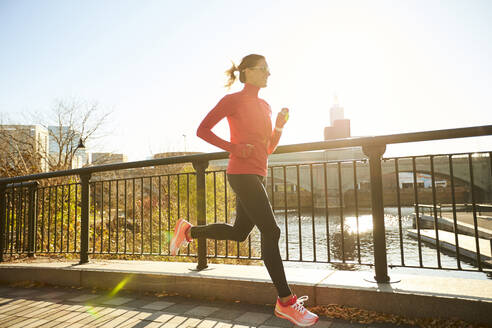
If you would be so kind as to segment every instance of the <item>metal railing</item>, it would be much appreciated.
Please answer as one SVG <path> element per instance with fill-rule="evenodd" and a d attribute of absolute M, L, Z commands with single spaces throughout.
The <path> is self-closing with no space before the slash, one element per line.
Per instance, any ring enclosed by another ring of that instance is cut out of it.
<path fill-rule="evenodd" d="M 479 247 L 489 248 L 492 224 L 485 222 L 479 224 L 478 219 L 485 217 L 476 214 L 480 211 L 487 210 L 491 205 L 477 203 L 479 199 L 491 201 L 492 197 L 490 184 L 492 180 L 492 152 L 483 152 L 479 153 L 469 153 L 445 154 L 394 158 L 395 165 L 404 160 L 411 161 L 413 182 L 408 190 L 414 194 L 413 201 L 414 212 L 413 217 L 413 231 L 409 232 L 418 242 L 418 264 L 413 266 L 404 263 L 403 248 L 402 252 L 402 261 L 400 265 L 391 265 L 423 268 L 468 270 L 463 267 L 464 254 L 467 258 L 464 262 L 472 262 L 481 272 L 484 264 L 490 269 L 490 256 L 481 251 Z M 423 249 L 423 243 L 431 243 L 436 250 L 433 267 L 424 263 Z M 480 182 L 488 184 L 484 190 L 476 185 L 474 164 L 481 164 L 485 176 Z M 456 267 L 451 267 L 443 264 L 442 257 L 450 251 L 456 260 Z M 426 172 L 431 180 L 429 186 L 419 185 L 417 178 L 418 172 Z M 445 185 L 437 186 L 438 175 L 441 179 L 444 172 L 448 177 Z M 437 175 L 436 162 L 442 167 Z M 459 243 L 467 244 L 463 249 Z M 472 240 L 474 247 L 469 247 Z M 398 195 L 402 192 L 397 188 Z"/>
<path fill-rule="evenodd" d="M 449 154 L 382 159 L 387 144 L 401 143 L 492 135 L 492 126 L 476 127 L 401 134 L 384 136 L 343 139 L 278 147 L 276 153 L 291 153 L 361 146 L 368 159 L 361 159 L 276 165 L 270 166 L 268 190 L 282 233 L 280 244 L 284 260 L 292 261 L 374 265 L 377 282 L 388 282 L 387 266 L 400 266 L 426 268 L 449 268 L 441 263 L 440 225 L 437 214 L 440 192 L 436 186 L 435 159 L 443 156 L 448 159 L 451 200 L 456 239 L 457 269 L 464 270 L 460 256 L 458 232 L 459 221 L 456 216 L 456 189 L 452 163 L 463 154 Z M 177 218 L 182 216 L 199 225 L 232 220 L 235 197 L 227 183 L 225 171 L 220 169 L 207 170 L 210 161 L 228 158 L 228 153 L 220 152 L 104 165 L 18 177 L 0 179 L 0 262 L 6 254 L 32 254 L 37 253 L 80 254 L 80 263 L 87 263 L 90 254 L 170 256 L 169 249 L 170 234 Z M 400 187 L 400 173 L 404 170 L 413 174 L 411 207 L 415 203 L 415 216 L 419 218 L 423 208 L 419 201 L 427 191 L 421 190 L 417 180 L 417 172 L 427 172 L 432 180 L 431 194 L 437 264 L 428 265 L 423 254 L 423 239 L 418 218 L 416 223 L 418 264 L 412 265 L 407 259 L 406 253 L 410 243 L 405 239 L 408 228 L 402 211 L 408 203 L 408 192 Z M 183 256 L 197 257 L 198 269 L 206 268 L 209 257 L 257 260 L 262 258 L 257 252 L 261 237 L 256 230 L 243 242 L 201 240 L 189 245 Z M 477 218 L 478 205 L 473 175 L 473 154 L 464 154 L 468 164 L 471 207 L 473 214 L 478 271 L 484 270 L 480 256 Z M 185 171 L 144 174 L 133 172 L 117 178 L 104 178 L 104 172 L 122 172 L 127 169 L 162 168 L 176 164 L 192 164 Z M 390 231 L 386 231 L 385 207 L 392 206 L 398 211 Z M 73 181 L 61 184 L 39 186 L 38 181 L 71 176 Z M 387 246 L 391 252 L 399 253 L 399 263 L 388 263 Z M 366 223 L 369 217 L 371 229 L 361 233 L 360 225 Z M 387 185 L 387 171 L 391 166 L 392 186 Z M 489 162 L 489 175 L 492 165 L 491 153 L 484 153 Z M 428 161 L 429 168 L 422 169 L 421 161 Z"/>

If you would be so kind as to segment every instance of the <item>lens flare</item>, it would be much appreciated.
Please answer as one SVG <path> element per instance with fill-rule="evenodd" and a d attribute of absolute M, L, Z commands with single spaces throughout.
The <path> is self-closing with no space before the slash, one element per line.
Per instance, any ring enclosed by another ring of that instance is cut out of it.
<path fill-rule="evenodd" d="M 164 235 L 165 242 L 169 242 L 172 238 L 174 234 L 175 233 L 170 231 L 166 231 L 165 230 Z"/>
<path fill-rule="evenodd" d="M 109 293 L 108 297 L 111 298 L 115 296 L 133 277 L 133 275 L 130 275 L 126 277 L 116 285 L 114 289 Z"/>
<path fill-rule="evenodd" d="M 97 311 L 90 305 L 86 305 L 86 312 L 90 314 L 91 316 L 95 318 L 99 318 L 99 315 Z"/>
<path fill-rule="evenodd" d="M 111 298 L 115 296 L 133 277 L 133 274 L 127 276 L 115 286 L 115 288 L 108 294 L 107 298 Z M 86 312 L 96 319 L 100 317 L 99 313 L 97 311 L 93 306 L 89 304 L 85 304 Z"/>

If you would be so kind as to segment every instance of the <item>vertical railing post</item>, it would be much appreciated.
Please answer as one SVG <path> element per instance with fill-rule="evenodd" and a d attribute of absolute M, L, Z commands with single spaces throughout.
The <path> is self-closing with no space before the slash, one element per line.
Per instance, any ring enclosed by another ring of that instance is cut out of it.
<path fill-rule="evenodd" d="M 375 267 L 375 280 L 379 283 L 385 283 L 390 281 L 389 277 L 387 273 L 387 258 L 385 236 L 384 209 L 383 198 L 382 170 L 381 159 L 386 149 L 386 145 L 370 145 L 366 146 L 363 146 L 363 152 L 369 157 L 370 171 L 371 196 L 372 206 L 373 230 L 374 255 Z"/>
<path fill-rule="evenodd" d="M 206 225 L 206 200 L 205 177 L 205 171 L 208 166 L 208 161 L 193 162 L 193 166 L 196 171 L 197 213 L 197 225 Z M 198 238 L 198 262 L 196 270 L 202 270 L 208 267 L 207 262 L 207 257 L 206 238 Z"/>
<path fill-rule="evenodd" d="M 80 250 L 80 264 L 88 263 L 88 255 L 89 233 L 89 181 L 91 176 L 90 173 L 80 174 L 81 186 L 81 217 Z"/>
<path fill-rule="evenodd" d="M 36 214 L 37 194 L 38 182 L 34 180 L 29 186 L 29 193 L 28 216 L 28 257 L 34 257 L 35 247 L 35 228 L 36 220 L 37 212 Z"/>
<path fill-rule="evenodd" d="M 5 240 L 6 212 L 6 184 L 0 184 L 0 262 L 3 262 L 3 258 L 5 243 L 6 238 Z"/>

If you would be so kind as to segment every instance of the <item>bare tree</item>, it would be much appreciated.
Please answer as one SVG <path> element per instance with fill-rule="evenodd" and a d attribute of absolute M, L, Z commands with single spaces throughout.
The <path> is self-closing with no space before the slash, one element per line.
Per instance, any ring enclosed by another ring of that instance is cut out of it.
<path fill-rule="evenodd" d="M 35 139 L 31 130 L 32 126 L 10 125 L 0 124 L 0 176 L 10 176 L 23 175 L 41 172 L 43 170 L 42 159 L 43 156 L 41 151 L 38 151 L 36 142 L 32 142 Z"/>
<path fill-rule="evenodd" d="M 34 113 L 27 116 L 25 120 L 33 125 L 0 125 L 0 146 L 2 150 L 0 154 L 0 176 L 13 176 L 31 174 L 41 172 L 47 169 L 52 171 L 72 168 L 72 163 L 80 142 L 85 143 L 89 140 L 102 137 L 101 131 L 111 113 L 102 111 L 97 104 L 87 104 L 74 100 L 64 101 L 58 101 L 49 114 Z M 48 135 L 45 141 L 42 137 L 43 132 Z"/>
<path fill-rule="evenodd" d="M 50 170 L 57 170 L 70 168 L 80 141 L 85 144 L 88 139 L 95 139 L 99 137 L 98 133 L 106 122 L 109 115 L 109 112 L 101 113 L 97 104 L 83 104 L 77 101 L 59 101 L 53 110 L 51 124 L 47 126 L 42 123 L 48 130 L 50 137 L 54 142 L 50 143 L 57 149 L 50 149 L 49 164 Z"/>

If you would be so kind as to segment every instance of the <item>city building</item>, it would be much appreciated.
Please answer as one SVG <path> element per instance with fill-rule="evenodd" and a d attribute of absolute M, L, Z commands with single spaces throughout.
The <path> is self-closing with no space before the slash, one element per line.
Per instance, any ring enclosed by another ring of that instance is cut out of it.
<path fill-rule="evenodd" d="M 155 159 L 173 157 L 180 156 L 193 155 L 197 154 L 201 154 L 203 152 L 164 152 L 162 153 L 158 153 L 153 155 L 154 160 Z"/>
<path fill-rule="evenodd" d="M 9 154 L 13 156 L 18 155 L 27 156 L 37 155 L 36 161 L 40 162 L 31 164 L 35 165 L 39 165 L 40 171 L 45 172 L 49 170 L 48 160 L 49 148 L 49 132 L 45 127 L 38 125 L 0 125 L 0 147 L 2 151 L 0 155 L 4 157 Z"/>
<path fill-rule="evenodd" d="M 330 108 L 330 126 L 324 128 L 324 140 L 336 139 L 343 138 L 347 138 L 351 136 L 350 129 L 350 120 L 344 118 L 344 108 L 340 106 L 338 101 L 338 97 L 334 96 L 334 105 Z"/>
<path fill-rule="evenodd" d="M 416 173 L 415 178 L 413 172 L 399 172 L 399 189 L 409 188 L 413 190 L 414 186 L 414 180 L 416 180 L 418 187 L 423 188 L 432 188 L 432 175 L 424 173 Z M 446 188 L 448 184 L 445 179 L 440 179 L 434 181 L 435 186 L 441 188 Z"/>
<path fill-rule="evenodd" d="M 330 126 L 324 127 L 324 141 L 335 139 L 347 138 L 351 137 L 350 123 L 350 119 L 344 118 L 344 108 L 340 106 L 337 95 L 336 97 L 335 95 L 333 104 L 330 110 Z M 360 147 L 350 147 L 348 148 L 342 148 L 325 151 L 324 158 L 327 160 L 337 160 L 350 159 L 367 158 Z"/>
<path fill-rule="evenodd" d="M 102 164 L 109 164 L 116 163 L 127 162 L 127 156 L 123 154 L 119 154 L 106 152 L 95 152 L 91 154 L 91 164 L 95 165 Z"/>

